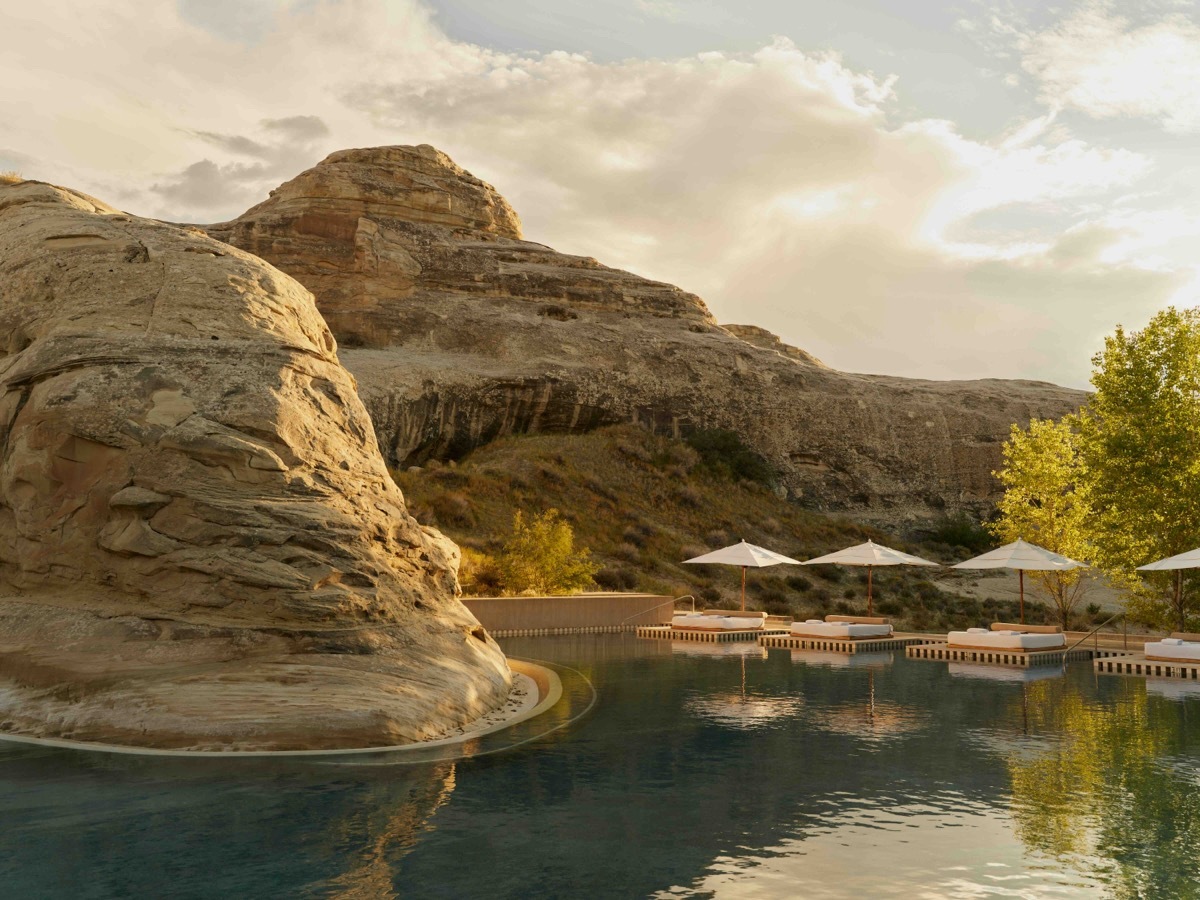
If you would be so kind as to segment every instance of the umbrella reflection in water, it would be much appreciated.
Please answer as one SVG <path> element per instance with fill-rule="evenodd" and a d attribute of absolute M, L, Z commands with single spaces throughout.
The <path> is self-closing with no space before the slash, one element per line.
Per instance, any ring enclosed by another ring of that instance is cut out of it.
<path fill-rule="evenodd" d="M 746 653 L 740 653 L 741 683 L 739 690 L 692 697 L 685 702 L 685 708 L 699 717 L 726 727 L 747 730 L 768 727 L 782 719 L 795 717 L 803 708 L 805 702 L 801 696 L 781 696 L 748 694 L 746 683 Z"/>

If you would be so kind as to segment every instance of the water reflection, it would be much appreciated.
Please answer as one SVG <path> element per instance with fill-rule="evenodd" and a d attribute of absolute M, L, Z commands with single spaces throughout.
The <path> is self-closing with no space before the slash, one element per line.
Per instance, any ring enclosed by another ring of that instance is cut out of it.
<path fill-rule="evenodd" d="M 877 700 L 875 686 L 875 671 L 871 668 L 867 672 L 867 696 L 863 701 L 838 704 L 816 712 L 810 717 L 812 722 L 825 730 L 859 738 L 870 744 L 878 744 L 890 739 L 922 729 L 929 723 L 929 716 L 919 709 L 884 700 Z"/>
<path fill-rule="evenodd" d="M 350 846 L 358 849 L 350 858 L 350 869 L 322 883 L 310 886 L 306 894 L 338 900 L 393 900 L 398 896 L 394 884 L 400 861 L 415 845 L 421 835 L 432 830 L 429 820 L 437 810 L 447 802 L 455 786 L 455 765 L 451 763 L 433 767 L 420 778 L 412 779 L 412 786 L 394 807 L 366 806 L 355 815 L 329 825 L 329 838 L 335 846 Z"/>
<path fill-rule="evenodd" d="M 410 765 L 225 764 L 92 757 L 25 747 L 0 748 L 0 881 L 10 896 L 100 898 L 130 896 L 491 897 L 1056 896 L 1190 896 L 1200 875 L 1200 811 L 1196 759 L 1200 744 L 1200 702 L 1157 696 L 1136 679 L 1096 678 L 1085 664 L 1040 680 L 1009 681 L 898 656 L 845 666 L 777 651 L 761 656 L 676 654 L 669 643 L 600 635 L 506 641 L 508 653 L 571 665 L 595 681 L 601 700 L 589 715 L 547 736 L 532 728 L 502 748 L 482 739 L 478 756 Z"/>
<path fill-rule="evenodd" d="M 790 650 L 790 656 L 793 663 L 808 665 L 818 665 L 836 668 L 883 668 L 891 665 L 894 659 L 894 654 L 890 652 L 878 652 L 838 653 L 829 651 L 807 650 Z"/>
<path fill-rule="evenodd" d="M 1111 702 L 1095 702 L 1066 682 L 1030 684 L 1020 712 L 1036 745 L 1036 752 L 1007 752 L 1005 758 L 1012 784 L 1012 816 L 1017 835 L 1028 848 L 1059 863 L 1104 872 L 1112 897 L 1195 896 L 1200 882 L 1200 797 L 1195 792 L 1196 708 L 1148 696 L 1148 686 L 1135 679 L 1104 679 L 1103 689 L 1111 693 Z M 1186 757 L 1182 774 L 1177 762 Z"/>

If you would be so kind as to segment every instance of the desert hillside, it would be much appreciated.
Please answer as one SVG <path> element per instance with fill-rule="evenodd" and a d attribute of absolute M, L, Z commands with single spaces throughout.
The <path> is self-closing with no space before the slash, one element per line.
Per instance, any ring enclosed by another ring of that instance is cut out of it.
<path fill-rule="evenodd" d="M 634 423 L 675 438 L 706 428 L 734 430 L 778 471 L 780 492 L 810 509 L 845 512 L 884 525 L 912 525 L 954 511 L 986 511 L 997 494 L 992 473 L 1011 425 L 1077 408 L 1084 394 L 1045 383 L 995 380 L 938 382 L 840 373 L 756 327 L 719 325 L 696 295 L 523 239 L 517 214 L 496 190 L 463 170 L 437 149 L 425 145 L 340 151 L 278 188 L 266 200 L 231 222 L 206 227 L 209 234 L 266 259 L 310 288 L 339 343 L 341 360 L 356 377 L 388 463 L 394 467 L 456 459 L 502 435 L 522 433 L 578 433 L 617 423 Z"/>

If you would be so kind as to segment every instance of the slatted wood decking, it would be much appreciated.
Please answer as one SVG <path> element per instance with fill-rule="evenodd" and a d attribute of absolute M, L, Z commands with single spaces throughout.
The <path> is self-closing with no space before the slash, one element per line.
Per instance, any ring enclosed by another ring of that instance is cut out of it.
<path fill-rule="evenodd" d="M 1200 680 L 1200 662 L 1147 660 L 1144 654 L 1137 653 L 1098 659 L 1094 660 L 1094 668 L 1097 673 L 1150 677 L 1158 677 L 1192 681 Z"/>
<path fill-rule="evenodd" d="M 786 632 L 772 629 L 737 630 L 731 631 L 700 631 L 675 629 L 670 626 L 637 627 L 636 635 L 641 638 L 689 641 L 709 643 L 720 643 L 738 641 L 755 641 L 764 635 L 782 634 Z"/>
<path fill-rule="evenodd" d="M 768 648 L 803 650 L 818 650 L 852 654 L 859 652 L 899 650 L 911 645 L 925 643 L 929 639 L 911 635 L 896 634 L 890 638 L 848 640 L 796 636 L 788 632 L 772 634 L 763 634 L 758 640 L 761 645 Z"/>
<path fill-rule="evenodd" d="M 944 642 L 935 642 L 906 647 L 905 653 L 909 658 L 942 661 L 979 663 L 1024 668 L 1042 665 L 1060 665 L 1067 662 L 1091 660 L 1098 657 L 1119 657 L 1124 655 L 1124 651 L 1093 647 L 1020 652 L 1008 650 L 993 650 L 958 648 L 951 648 Z"/>

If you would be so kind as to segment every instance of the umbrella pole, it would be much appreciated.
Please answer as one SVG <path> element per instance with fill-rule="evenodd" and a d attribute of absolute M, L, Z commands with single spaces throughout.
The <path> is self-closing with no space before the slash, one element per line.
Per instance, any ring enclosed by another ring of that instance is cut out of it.
<path fill-rule="evenodd" d="M 872 582 L 873 566 L 867 566 L 868 572 L 868 616 L 873 615 L 872 586 Z"/>
<path fill-rule="evenodd" d="M 743 566 L 742 569 L 741 603 L 741 610 L 745 612 L 745 597 L 746 575 L 746 568 L 748 567 Z"/>
<path fill-rule="evenodd" d="M 1023 570 L 1019 570 L 1019 580 L 1020 592 L 1019 596 L 1020 608 L 1020 623 L 1025 624 L 1024 609 Z"/>

